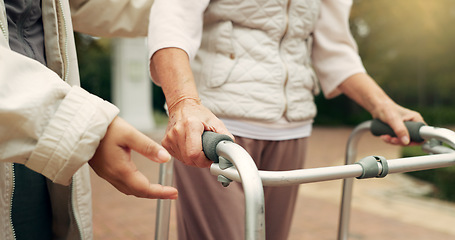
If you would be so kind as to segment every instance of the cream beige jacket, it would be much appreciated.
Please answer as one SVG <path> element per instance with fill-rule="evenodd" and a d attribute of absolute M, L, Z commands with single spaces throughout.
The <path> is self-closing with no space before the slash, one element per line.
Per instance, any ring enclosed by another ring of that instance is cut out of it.
<path fill-rule="evenodd" d="M 42 0 L 42 15 L 45 33 L 45 48 L 48 67 L 10 50 L 8 42 L 7 18 L 3 0 L 0 0 L 0 175 L 0 239 L 4 240 L 15 239 L 13 227 L 10 220 L 11 202 L 14 189 L 14 175 L 12 163 L 20 163 L 45 176 L 52 182 L 50 189 L 53 208 L 68 209 L 68 211 L 53 212 L 55 239 L 92 239 L 91 214 L 91 197 L 88 166 L 87 162 L 93 155 L 108 126 L 119 112 L 115 106 L 87 92 L 79 87 L 79 77 L 73 32 L 73 28 L 77 31 L 99 36 L 146 36 L 149 12 L 153 0 L 132 0 L 128 1 L 106 0 L 102 1 L 78 0 Z M 60 221 L 68 218 L 70 222 Z M 69 209 L 65 205 L 71 203 Z"/>
<path fill-rule="evenodd" d="M 193 63 L 192 67 L 200 97 L 203 103 L 218 116 L 227 118 L 253 120 L 263 122 L 275 122 L 284 117 L 289 121 L 303 121 L 312 119 L 316 113 L 313 95 L 319 91 L 315 74 L 311 66 L 312 33 L 319 18 L 321 4 L 319 0 L 308 1 L 304 0 L 282 1 L 254 0 L 243 1 L 229 0 L 211 1 L 204 13 L 204 26 L 201 45 Z"/>

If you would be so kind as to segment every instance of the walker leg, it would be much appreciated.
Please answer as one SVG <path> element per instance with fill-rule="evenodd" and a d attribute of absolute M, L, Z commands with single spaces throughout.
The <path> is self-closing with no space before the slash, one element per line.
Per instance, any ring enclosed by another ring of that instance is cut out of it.
<path fill-rule="evenodd" d="M 171 200 L 158 199 L 157 202 L 156 223 L 155 226 L 155 240 L 167 240 L 169 237 L 170 209 L 171 209 Z M 159 184 L 168 186 L 172 185 L 173 179 L 173 164 L 174 158 L 168 162 L 160 165 Z"/>
<path fill-rule="evenodd" d="M 341 204 L 340 213 L 339 223 L 338 236 L 338 240 L 346 240 L 348 239 L 349 227 L 350 213 L 351 209 L 351 203 L 353 184 L 353 178 L 343 179 L 343 188 Z"/>
<path fill-rule="evenodd" d="M 343 187 L 339 219 L 338 240 L 348 240 L 349 226 L 352 194 L 353 188 L 353 178 L 347 178 L 343 180 Z M 360 138 L 362 134 L 369 131 L 371 126 L 371 121 L 367 121 L 357 126 L 353 131 L 349 137 L 347 144 L 346 154 L 345 159 L 345 165 L 354 164 L 357 154 L 356 149 Z"/>

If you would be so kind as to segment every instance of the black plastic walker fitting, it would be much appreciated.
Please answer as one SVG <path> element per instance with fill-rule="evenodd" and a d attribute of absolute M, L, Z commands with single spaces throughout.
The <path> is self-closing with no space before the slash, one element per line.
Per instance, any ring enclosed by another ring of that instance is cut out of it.
<path fill-rule="evenodd" d="M 355 163 L 362 166 L 363 171 L 361 176 L 357 177 L 357 179 L 372 178 L 374 177 L 381 178 L 385 177 L 388 173 L 388 165 L 387 161 L 384 157 L 380 156 L 370 156 L 363 158 Z M 382 170 L 380 173 L 379 170 L 378 162 L 380 162 L 382 166 Z"/>
<path fill-rule="evenodd" d="M 380 120 L 378 119 L 373 119 L 370 128 L 371 132 L 374 136 L 389 135 L 393 137 L 397 137 L 395 133 L 391 127 Z M 422 142 L 425 140 L 421 137 L 420 132 L 420 128 L 426 124 L 419 122 L 405 121 L 404 123 L 409 133 L 410 139 L 413 142 Z"/>
<path fill-rule="evenodd" d="M 207 158 L 216 163 L 220 162 L 219 161 L 219 157 L 217 153 L 216 152 L 216 146 L 222 141 L 229 141 L 233 142 L 233 141 L 229 136 L 209 131 L 205 131 L 202 136 L 202 142 L 203 150 Z"/>

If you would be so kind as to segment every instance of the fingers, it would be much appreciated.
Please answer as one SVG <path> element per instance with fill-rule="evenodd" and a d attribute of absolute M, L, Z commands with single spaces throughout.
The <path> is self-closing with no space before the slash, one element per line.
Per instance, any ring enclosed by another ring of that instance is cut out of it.
<path fill-rule="evenodd" d="M 93 170 L 101 177 L 110 183 L 120 191 L 126 194 L 144 198 L 153 198 L 176 199 L 178 194 L 175 188 L 163 186 L 156 184 L 151 184 L 149 180 L 138 170 L 131 158 L 131 150 L 134 150 L 156 162 L 164 162 L 170 160 L 170 155 L 164 148 L 137 130 L 117 116 L 111 124 L 89 163 Z"/>
<path fill-rule="evenodd" d="M 230 136 L 233 140 L 234 138 L 227 130 L 222 122 L 217 118 L 207 109 L 202 106 L 193 106 L 189 109 L 171 112 L 170 118 L 166 132 L 166 134 L 161 143 L 163 147 L 167 149 L 171 155 L 182 162 L 187 165 L 203 168 L 209 167 L 212 163 L 211 161 L 206 158 L 202 148 L 202 135 L 204 131 L 213 131 Z"/>
<path fill-rule="evenodd" d="M 136 167 L 136 166 L 130 158 L 129 154 L 119 152 L 118 156 L 112 156 L 105 161 L 94 159 L 90 161 L 90 165 L 99 176 L 103 178 L 121 192 L 128 195 L 133 195 L 137 197 L 144 198 L 154 199 L 158 198 L 163 199 L 175 199 L 178 197 L 178 193 L 176 189 L 172 187 L 164 186 L 157 184 L 151 184 L 147 177 L 140 172 Z"/>
<path fill-rule="evenodd" d="M 389 124 L 390 126 L 394 131 L 397 137 L 396 139 L 391 138 L 391 142 L 395 144 L 399 144 L 400 143 L 404 145 L 408 145 L 410 143 L 410 139 L 408 131 L 402 119 L 396 118 L 398 119 L 391 120 Z"/>
<path fill-rule="evenodd" d="M 134 135 L 131 138 L 128 144 L 129 147 L 144 156 L 155 162 L 162 163 L 168 162 L 171 158 L 171 156 L 166 149 L 139 131 L 135 131 Z"/>
<path fill-rule="evenodd" d="M 200 121 L 191 117 L 169 128 L 166 134 L 161 143 L 163 147 L 167 149 L 175 158 L 181 161 L 187 165 L 199 167 L 204 168 L 209 167 L 212 163 L 205 156 L 202 149 L 201 137 L 204 130 L 204 128 Z"/>
<path fill-rule="evenodd" d="M 151 184 L 147 178 L 139 171 L 136 171 L 124 176 L 123 175 L 121 180 L 114 181 L 113 185 L 120 191 L 127 195 L 131 195 L 142 198 L 155 199 L 176 199 L 178 196 L 178 191 L 174 187 L 159 185 L 161 184 Z"/>
<path fill-rule="evenodd" d="M 89 162 L 90 165 L 96 173 L 107 181 L 122 193 L 129 195 L 133 195 L 137 197 L 153 199 L 157 198 L 168 199 L 173 199 L 177 198 L 178 194 L 176 189 L 171 187 L 162 186 L 158 184 L 151 184 L 149 180 L 139 171 L 133 161 L 131 161 L 131 157 L 129 153 L 129 149 L 123 148 L 119 146 L 108 147 L 110 148 L 107 154 L 102 154 L 96 153 L 94 157 Z"/>
<path fill-rule="evenodd" d="M 137 152 L 153 161 L 160 163 L 168 162 L 171 158 L 171 155 L 167 151 L 167 150 L 144 134 L 138 130 L 131 126 L 131 125 L 121 118 L 117 118 L 113 123 L 117 127 L 123 132 L 122 141 L 124 142 L 118 143 L 121 145 Z"/>
<path fill-rule="evenodd" d="M 215 132 L 221 134 L 223 134 L 229 136 L 235 143 L 235 138 L 225 127 L 221 122 L 216 122 L 211 124 L 203 123 L 205 131 L 210 131 Z"/>
<path fill-rule="evenodd" d="M 393 144 L 406 146 L 411 144 L 412 145 L 418 145 L 414 143 L 411 143 L 408 131 L 404 123 L 405 121 L 409 121 L 424 122 L 422 116 L 417 112 L 404 108 L 400 106 L 397 106 L 397 110 L 388 112 L 389 113 L 382 116 L 388 116 L 381 120 L 388 124 L 394 131 L 394 132 L 397 137 L 393 137 L 386 135 L 380 137 L 385 141 Z"/>

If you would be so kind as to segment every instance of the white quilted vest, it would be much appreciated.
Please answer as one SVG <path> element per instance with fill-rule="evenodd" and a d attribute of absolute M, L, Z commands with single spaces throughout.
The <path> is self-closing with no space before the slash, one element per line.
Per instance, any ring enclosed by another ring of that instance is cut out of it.
<path fill-rule="evenodd" d="M 204 105 L 212 111 L 219 117 L 253 120 L 265 122 L 273 122 L 284 116 L 288 121 L 300 121 L 312 119 L 316 114 L 316 109 L 313 97 L 319 90 L 311 64 L 310 58 L 312 41 L 312 33 L 320 11 L 320 0 L 213 0 L 204 14 L 204 29 L 201 47 L 192 65 L 201 99 Z"/>

